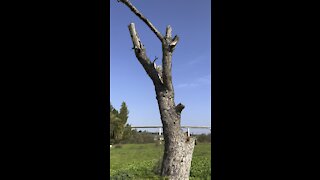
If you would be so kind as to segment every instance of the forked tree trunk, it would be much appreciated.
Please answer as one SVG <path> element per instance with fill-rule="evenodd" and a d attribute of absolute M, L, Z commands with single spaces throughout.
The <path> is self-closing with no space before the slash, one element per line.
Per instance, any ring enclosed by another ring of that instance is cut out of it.
<path fill-rule="evenodd" d="M 127 0 L 117 0 L 123 3 L 130 8 L 132 12 L 136 14 L 140 19 L 146 23 L 148 27 L 152 30 L 161 42 L 163 55 L 162 60 L 162 66 L 157 66 L 155 62 L 157 58 L 151 62 L 147 56 L 146 51 L 136 31 L 134 23 L 129 24 L 129 29 L 136 57 L 139 61 L 154 84 L 160 113 L 163 126 L 163 133 L 165 142 L 165 146 L 161 170 L 161 176 L 165 176 L 175 180 L 188 180 L 190 172 L 193 151 L 195 142 L 193 138 L 187 136 L 181 129 L 181 113 L 185 106 L 180 103 L 175 106 L 174 97 L 174 89 L 172 83 L 172 73 L 171 69 L 172 65 L 172 54 L 179 40 L 178 36 L 172 37 L 172 30 L 169 25 L 166 29 L 166 35 L 162 36 L 160 32 Z"/>

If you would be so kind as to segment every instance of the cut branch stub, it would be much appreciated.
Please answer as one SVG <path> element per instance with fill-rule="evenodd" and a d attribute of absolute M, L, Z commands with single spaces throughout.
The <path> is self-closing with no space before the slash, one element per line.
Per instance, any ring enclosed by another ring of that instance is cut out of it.
<path fill-rule="evenodd" d="M 173 39 L 169 45 L 171 53 L 172 52 L 173 52 L 176 46 L 179 41 L 179 37 L 176 35 Z"/>
<path fill-rule="evenodd" d="M 186 107 L 182 104 L 180 102 L 175 108 L 176 112 L 179 114 L 181 114 L 182 110 Z"/>

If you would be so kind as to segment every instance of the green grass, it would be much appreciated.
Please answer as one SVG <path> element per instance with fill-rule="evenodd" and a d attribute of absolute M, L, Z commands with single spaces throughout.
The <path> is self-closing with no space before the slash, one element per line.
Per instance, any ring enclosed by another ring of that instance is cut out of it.
<path fill-rule="evenodd" d="M 162 157 L 163 153 L 163 145 L 156 146 L 154 142 L 151 144 L 125 144 L 118 148 L 112 147 L 110 150 L 110 178 L 113 179 L 162 179 L 155 174 L 155 169 L 159 168 L 159 161 Z M 192 162 L 190 176 L 190 180 L 203 179 L 211 179 L 211 143 L 198 143 L 195 147 Z"/>

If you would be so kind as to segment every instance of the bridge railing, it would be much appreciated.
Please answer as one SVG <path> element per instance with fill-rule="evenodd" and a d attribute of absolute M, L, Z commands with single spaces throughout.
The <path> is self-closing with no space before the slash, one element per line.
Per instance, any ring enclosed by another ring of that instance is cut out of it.
<path fill-rule="evenodd" d="M 132 126 L 130 127 L 134 129 L 141 128 L 145 129 L 152 128 L 150 129 L 158 128 L 159 130 L 158 134 L 161 135 L 162 135 L 162 128 L 164 127 L 160 126 Z M 181 128 L 185 128 L 187 129 L 187 133 L 189 137 L 190 135 L 190 129 L 192 128 L 209 129 L 211 132 L 211 126 L 181 126 Z"/>

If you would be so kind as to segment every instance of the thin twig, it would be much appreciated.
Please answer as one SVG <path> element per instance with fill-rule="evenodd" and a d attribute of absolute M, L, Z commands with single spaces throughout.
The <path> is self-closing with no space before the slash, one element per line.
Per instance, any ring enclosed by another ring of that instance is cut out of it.
<path fill-rule="evenodd" d="M 155 62 L 155 61 L 159 58 L 155 56 L 155 58 L 153 62 L 154 64 Z"/>

